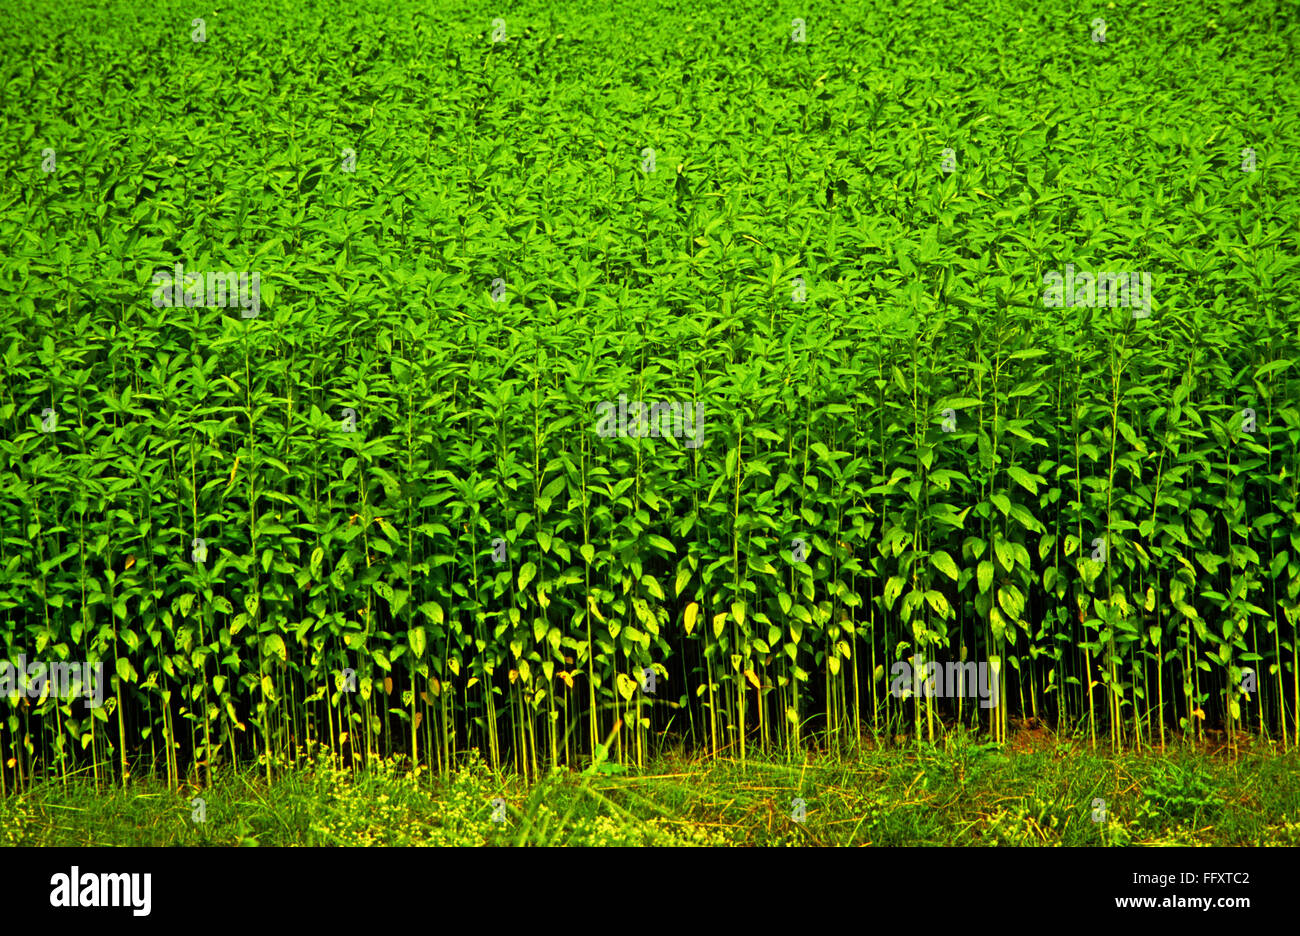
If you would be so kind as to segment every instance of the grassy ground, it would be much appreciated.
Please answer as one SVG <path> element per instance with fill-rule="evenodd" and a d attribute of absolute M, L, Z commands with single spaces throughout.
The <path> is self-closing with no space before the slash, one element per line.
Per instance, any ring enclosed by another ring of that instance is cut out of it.
<path fill-rule="evenodd" d="M 515 779 L 495 777 L 472 753 L 449 781 L 411 773 L 399 760 L 357 774 L 308 759 L 269 786 L 258 770 L 219 772 L 211 789 L 171 791 L 149 780 L 123 790 L 96 790 L 88 783 L 50 783 L 0 802 L 0 844 L 27 845 L 962 845 L 1300 845 L 1300 755 L 1261 748 L 1243 750 L 1235 761 L 1219 750 L 1172 748 L 1163 755 L 1093 753 L 1085 744 L 1026 729 L 1003 750 L 957 735 L 934 747 L 865 748 L 848 757 L 813 754 L 797 760 L 699 761 L 668 751 L 646 771 L 602 774 L 559 773 L 528 789 Z M 205 822 L 195 822 L 196 796 L 202 796 Z M 796 796 L 804 801 L 804 822 L 794 820 Z"/>

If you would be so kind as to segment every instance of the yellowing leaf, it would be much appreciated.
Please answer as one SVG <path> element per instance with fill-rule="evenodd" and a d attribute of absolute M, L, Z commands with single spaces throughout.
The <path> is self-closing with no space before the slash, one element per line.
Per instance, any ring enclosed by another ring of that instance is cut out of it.
<path fill-rule="evenodd" d="M 282 638 L 276 634 L 270 634 L 262 641 L 262 650 L 265 655 L 278 657 L 282 663 L 287 661 L 287 649 Z"/>
<path fill-rule="evenodd" d="M 690 636 L 694 628 L 699 610 L 699 606 L 697 602 L 692 602 L 686 607 L 684 618 L 684 627 L 686 635 Z"/>
<path fill-rule="evenodd" d="M 630 700 L 637 687 L 637 682 L 623 673 L 619 673 L 616 680 L 618 691 L 625 701 Z"/>

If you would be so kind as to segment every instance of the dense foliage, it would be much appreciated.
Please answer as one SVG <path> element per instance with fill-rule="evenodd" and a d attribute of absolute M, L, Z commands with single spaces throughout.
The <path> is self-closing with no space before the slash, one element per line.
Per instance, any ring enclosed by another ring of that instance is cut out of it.
<path fill-rule="evenodd" d="M 175 778 L 198 762 L 286 755 L 315 740 L 348 757 L 400 751 L 444 769 L 467 745 L 530 774 L 546 761 L 639 760 L 653 732 L 683 732 L 704 750 L 850 743 L 867 730 L 932 737 L 942 714 L 1004 736 L 1009 712 L 1143 746 L 1220 721 L 1300 744 L 1300 302 L 1296 295 L 1296 23 L 1286 3 L 1109 10 L 1104 43 L 1073 4 L 820 3 L 743 11 L 725 3 L 520 5 L 237 1 L 206 15 L 174 2 L 89 7 L 19 1 L 0 22 L 0 362 L 0 659 L 101 660 L 110 679 L 101 709 L 58 698 L 6 700 L 0 720 L 0 784 L 93 763 L 96 775 L 122 776 L 138 758 Z M 964 660 L 995 664 L 1002 705 L 890 694 L 893 663 Z M 261 307 L 156 304 L 156 273 L 187 270 L 259 274 Z M 1151 310 L 1044 301 L 1046 275 L 1067 271 L 1149 273 Z M 700 429 L 645 438 L 597 429 L 619 397 L 699 409 Z"/>

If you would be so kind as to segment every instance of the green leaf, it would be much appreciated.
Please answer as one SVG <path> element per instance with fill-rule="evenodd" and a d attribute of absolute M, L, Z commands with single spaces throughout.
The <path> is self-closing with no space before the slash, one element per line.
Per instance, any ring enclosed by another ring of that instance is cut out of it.
<path fill-rule="evenodd" d="M 669 540 L 662 536 L 654 534 L 647 535 L 647 541 L 650 545 L 663 550 L 670 555 L 676 555 L 676 547 Z"/>
<path fill-rule="evenodd" d="M 999 588 L 998 593 L 998 603 L 1011 621 L 1019 621 L 1023 613 L 1025 601 L 1024 596 L 1016 586 L 1010 584 Z"/>
<path fill-rule="evenodd" d="M 941 550 L 937 550 L 931 554 L 930 560 L 934 567 L 946 575 L 955 582 L 959 577 L 959 570 L 956 563 L 948 552 Z"/>
<path fill-rule="evenodd" d="M 262 642 L 262 652 L 264 656 L 271 656 L 278 657 L 282 663 L 287 663 L 288 658 L 287 653 L 287 649 L 281 636 L 277 634 L 270 634 L 265 637 Z"/>
<path fill-rule="evenodd" d="M 950 616 L 951 608 L 949 603 L 946 597 L 943 593 L 936 590 L 929 590 L 925 592 L 925 598 L 935 613 L 943 620 L 947 620 Z"/>
<path fill-rule="evenodd" d="M 1038 487 L 1037 482 L 1029 473 L 1017 466 L 1008 466 L 1007 471 L 1009 476 L 1032 494 L 1037 494 Z"/>
<path fill-rule="evenodd" d="M 995 539 L 994 546 L 996 557 L 1006 573 L 1013 572 L 1015 563 L 1014 552 L 1010 544 L 999 536 Z"/>
<path fill-rule="evenodd" d="M 905 581 L 901 576 L 893 576 L 888 579 L 885 585 L 883 595 L 884 605 L 886 610 L 891 610 L 894 604 L 904 587 Z"/>

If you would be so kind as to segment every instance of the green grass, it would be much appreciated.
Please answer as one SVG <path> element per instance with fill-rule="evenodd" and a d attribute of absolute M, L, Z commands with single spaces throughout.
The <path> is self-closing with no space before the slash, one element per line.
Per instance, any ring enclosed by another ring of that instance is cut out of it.
<path fill-rule="evenodd" d="M 413 775 L 406 764 L 388 761 L 358 774 L 314 764 L 284 770 L 269 788 L 260 772 L 218 771 L 211 790 L 174 792 L 154 780 L 97 791 L 80 779 L 68 785 L 44 783 L 23 795 L 0 800 L 0 843 L 22 845 L 392 845 L 396 846 L 623 845 L 899 846 L 916 845 L 1300 845 L 1300 791 L 1294 782 L 1298 755 L 1245 754 L 1236 762 L 1180 748 L 1164 756 L 1091 754 L 1066 740 L 1046 737 L 1012 755 L 958 735 L 944 745 L 918 750 L 864 750 L 854 757 L 750 758 L 744 766 L 733 760 L 703 761 L 676 751 L 624 776 L 585 776 L 564 771 L 527 786 L 517 776 L 500 778 L 473 756 L 446 781 Z M 192 822 L 194 795 L 205 797 L 206 823 Z M 795 821 L 791 803 L 796 796 L 805 799 L 805 822 Z M 492 823 L 494 798 L 505 800 L 504 823 Z M 1105 822 L 1093 822 L 1093 801 L 1105 799 Z"/>

